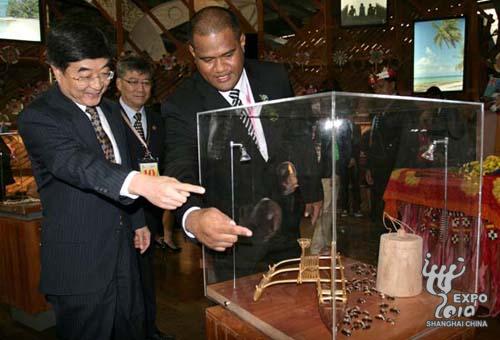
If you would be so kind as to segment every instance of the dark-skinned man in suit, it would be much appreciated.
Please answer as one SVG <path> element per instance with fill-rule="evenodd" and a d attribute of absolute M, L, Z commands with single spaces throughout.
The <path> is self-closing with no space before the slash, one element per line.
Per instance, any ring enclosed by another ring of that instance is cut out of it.
<path fill-rule="evenodd" d="M 129 157 L 123 120 L 117 104 L 102 98 L 114 75 L 111 69 L 111 50 L 104 34 L 96 27 L 81 23 L 65 22 L 51 29 L 47 37 L 47 60 L 57 82 L 46 92 L 32 102 L 21 114 L 18 121 L 19 129 L 30 158 L 42 205 L 41 256 L 40 289 L 54 309 L 56 318 L 56 331 L 59 339 L 143 339 L 143 306 L 134 247 L 143 252 L 149 247 L 150 233 L 145 224 L 143 210 L 129 207 L 140 195 L 164 209 L 174 209 L 182 205 L 191 192 L 203 193 L 203 188 L 179 182 L 174 178 L 146 175 L 133 171 Z"/>
<path fill-rule="evenodd" d="M 166 149 L 165 173 L 191 183 L 198 183 L 198 157 L 196 116 L 197 112 L 241 105 L 248 105 L 267 99 L 277 99 L 294 96 L 285 68 L 281 65 L 270 63 L 261 63 L 244 58 L 245 37 L 241 32 L 238 21 L 230 11 L 220 7 L 206 7 L 195 14 L 190 23 L 190 44 L 189 49 L 194 59 L 198 72 L 184 81 L 174 93 L 162 105 L 162 112 L 166 118 Z M 215 251 L 222 251 L 233 246 L 240 236 L 251 236 L 251 230 L 239 225 L 229 217 L 227 209 L 223 209 L 224 204 L 214 200 L 203 201 L 192 196 L 188 203 L 176 211 L 176 216 L 189 237 L 193 237 Z M 255 129 L 255 143 L 245 143 L 252 157 L 252 164 L 259 162 L 263 165 L 255 171 L 269 174 L 277 171 L 266 170 L 277 160 L 284 129 L 280 129 L 277 135 L 270 133 L 265 122 L 258 119 L 252 122 Z M 301 182 L 302 194 L 301 198 L 307 204 L 306 212 L 316 219 L 320 210 L 322 198 L 321 183 L 318 176 L 307 185 Z M 313 152 L 301 154 L 311 160 L 308 164 L 315 168 Z M 299 223 L 295 217 L 292 235 L 298 236 Z M 260 178 L 261 183 L 253 187 L 264 187 L 267 179 Z M 295 238 L 292 245 L 287 243 L 286 247 L 298 249 Z M 299 176 L 306 172 L 302 166 L 297 168 Z M 240 129 L 243 124 L 235 125 L 232 131 Z M 239 190 L 245 195 L 252 195 L 245 190 Z M 317 176 L 313 168 L 310 178 Z M 239 100 L 235 101 L 234 90 Z M 308 144 L 313 145 L 310 139 Z"/>

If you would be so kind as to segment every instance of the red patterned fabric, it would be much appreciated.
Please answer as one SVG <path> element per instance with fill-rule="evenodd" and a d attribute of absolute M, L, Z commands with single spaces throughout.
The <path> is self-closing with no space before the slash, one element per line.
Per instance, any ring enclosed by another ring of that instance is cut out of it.
<path fill-rule="evenodd" d="M 455 173 L 449 174 L 448 183 L 448 210 L 447 219 L 449 228 L 448 233 L 443 241 L 439 242 L 439 236 L 444 199 L 444 175 L 442 169 L 398 169 L 393 172 L 384 195 L 385 204 L 385 211 L 392 216 L 401 218 L 416 233 L 423 237 L 424 243 L 423 254 L 431 252 L 433 264 L 442 265 L 448 265 L 456 261 L 459 256 L 464 257 L 467 268 L 465 275 L 459 278 L 454 288 L 467 291 L 474 291 L 476 270 L 476 250 L 478 229 L 482 228 L 480 232 L 480 253 L 478 273 L 478 291 L 486 293 L 489 299 L 487 305 L 492 316 L 500 315 L 500 176 L 487 175 L 483 177 L 481 213 L 481 224 L 478 219 L 479 185 Z"/>
<path fill-rule="evenodd" d="M 430 207 L 439 208 L 443 208 L 444 202 L 444 175 L 442 169 L 405 169 L 407 168 L 393 171 L 384 195 L 384 199 L 386 203 L 385 211 L 392 216 L 396 216 L 397 212 L 397 202 L 400 201 Z M 468 216 L 478 216 L 479 188 L 478 183 L 466 179 L 462 176 L 450 171 L 448 179 L 448 210 L 462 212 Z M 491 223 L 500 228 L 500 176 L 487 175 L 483 177 L 483 184 L 481 218 Z"/>

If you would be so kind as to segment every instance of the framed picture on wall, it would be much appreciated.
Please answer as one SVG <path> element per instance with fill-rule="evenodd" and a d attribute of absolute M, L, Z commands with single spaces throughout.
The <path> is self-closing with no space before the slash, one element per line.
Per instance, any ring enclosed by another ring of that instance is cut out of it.
<path fill-rule="evenodd" d="M 375 25 L 381 25 L 387 23 L 387 0 L 340 0 L 341 10 L 341 26 L 344 27 L 360 26 Z"/>
<path fill-rule="evenodd" d="M 0 0 L 0 39 L 17 41 L 42 42 L 43 39 L 42 8 L 40 0 Z"/>
<path fill-rule="evenodd" d="M 464 16 L 457 18 L 450 18 L 419 21 L 414 21 L 414 42 L 413 65 L 413 93 L 422 93 L 432 86 L 438 86 L 443 92 L 458 91 L 464 90 L 466 26 L 466 20 Z"/>

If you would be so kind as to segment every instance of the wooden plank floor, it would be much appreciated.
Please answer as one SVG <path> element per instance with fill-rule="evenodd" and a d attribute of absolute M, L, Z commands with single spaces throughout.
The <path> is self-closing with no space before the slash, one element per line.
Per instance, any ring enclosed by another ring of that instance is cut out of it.
<path fill-rule="evenodd" d="M 156 253 L 155 272 L 156 276 L 158 308 L 157 325 L 165 332 L 176 335 L 177 339 L 184 340 L 191 340 L 204 339 L 204 332 L 205 324 L 204 315 L 206 307 L 213 305 L 203 294 L 202 272 L 200 268 L 201 251 L 199 247 L 193 243 L 185 241 L 180 230 L 176 230 L 177 244 L 182 247 L 182 251 L 176 254 L 159 250 Z M 384 232 L 382 227 L 373 225 L 365 219 L 357 219 L 348 217 L 340 220 L 338 242 L 342 247 L 356 249 L 361 260 L 368 262 L 374 262 L 378 252 L 378 242 L 360 244 L 360 235 L 364 234 L 363 239 L 366 239 L 366 233 L 374 233 L 372 239 L 377 240 L 376 235 Z M 54 327 L 40 333 L 29 329 L 12 320 L 10 316 L 8 306 L 0 304 L 0 340 L 56 340 Z M 495 318 L 487 318 L 489 326 L 487 329 L 478 329 L 476 339 L 485 340 L 496 339 L 500 333 L 500 316 Z M 306 225 L 303 229 L 304 236 L 311 236 L 311 227 Z"/>

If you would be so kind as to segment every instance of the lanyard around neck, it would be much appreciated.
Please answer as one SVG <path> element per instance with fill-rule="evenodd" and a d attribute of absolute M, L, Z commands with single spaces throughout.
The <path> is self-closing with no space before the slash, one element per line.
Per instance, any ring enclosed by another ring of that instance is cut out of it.
<path fill-rule="evenodd" d="M 128 126 L 137 138 L 141 143 L 145 149 L 146 153 L 146 157 L 149 156 L 151 156 L 151 153 L 146 142 L 140 135 L 137 131 L 132 125 L 130 121 L 125 112 L 124 108 L 120 105 L 121 109 L 121 113 L 124 120 Z"/>

